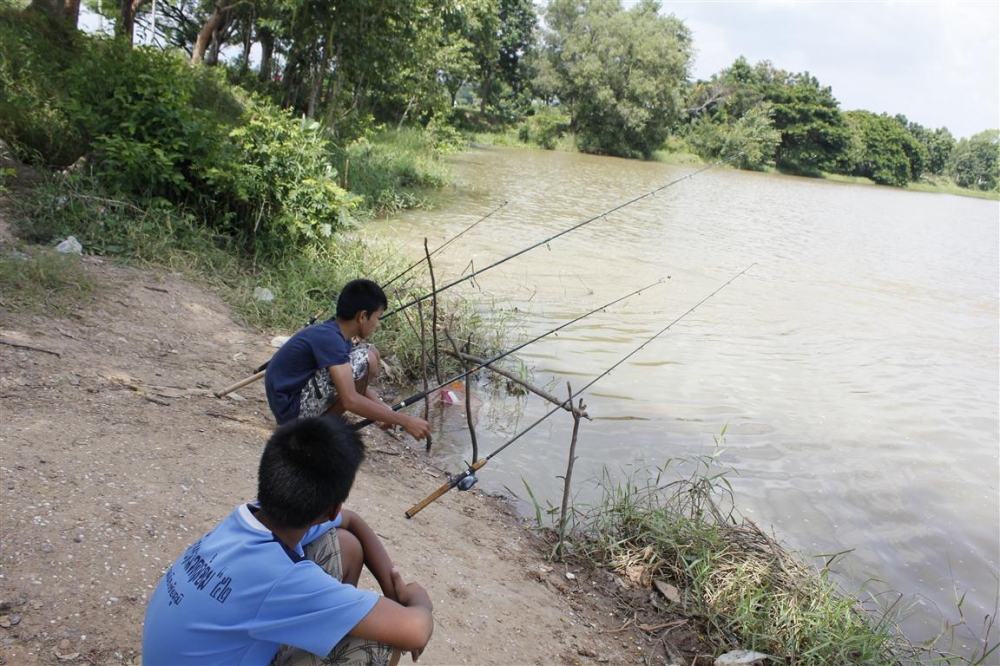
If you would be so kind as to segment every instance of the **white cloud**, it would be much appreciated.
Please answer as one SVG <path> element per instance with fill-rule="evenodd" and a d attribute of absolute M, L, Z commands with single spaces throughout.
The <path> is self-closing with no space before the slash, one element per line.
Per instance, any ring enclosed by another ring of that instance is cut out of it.
<path fill-rule="evenodd" d="M 808 71 L 824 85 L 830 87 L 843 108 L 906 115 L 910 120 L 931 128 L 947 126 L 958 138 L 1000 126 L 1000 4 L 997 0 L 839 2 L 766 2 L 764 1 L 666 2 L 662 11 L 675 14 L 692 30 L 696 54 L 693 75 L 704 79 L 728 66 L 742 54 L 752 63 L 769 59 L 776 67 L 794 72 Z"/>

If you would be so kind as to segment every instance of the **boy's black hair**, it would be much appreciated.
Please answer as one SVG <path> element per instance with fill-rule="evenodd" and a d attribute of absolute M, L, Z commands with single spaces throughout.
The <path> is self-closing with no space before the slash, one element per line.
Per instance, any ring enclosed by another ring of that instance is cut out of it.
<path fill-rule="evenodd" d="M 347 283 L 343 288 L 337 300 L 336 317 L 340 319 L 351 320 L 361 311 L 366 311 L 370 314 L 375 313 L 380 308 L 384 310 L 388 307 L 387 297 L 381 287 L 372 280 L 364 279 L 356 279 Z"/>
<path fill-rule="evenodd" d="M 359 435 L 337 416 L 323 416 L 295 420 L 276 429 L 266 444 L 259 466 L 257 498 L 262 509 L 278 524 L 287 528 L 303 528 L 309 526 L 326 512 L 346 500 L 365 453 L 364 445 Z"/>

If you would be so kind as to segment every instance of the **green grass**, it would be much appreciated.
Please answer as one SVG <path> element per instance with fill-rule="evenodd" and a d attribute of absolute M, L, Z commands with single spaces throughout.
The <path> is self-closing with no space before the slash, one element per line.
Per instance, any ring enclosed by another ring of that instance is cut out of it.
<path fill-rule="evenodd" d="M 48 248 L 33 246 L 19 246 L 15 248 L 5 248 L 0 256 L 0 306 L 15 311 L 22 311 L 34 314 L 47 314 L 68 315 L 99 291 L 99 284 L 92 279 L 81 264 L 81 256 L 74 254 L 62 254 Z"/>
<path fill-rule="evenodd" d="M 142 267 L 160 267 L 182 274 L 221 296 L 248 327 L 287 335 L 303 327 L 312 316 L 333 317 L 338 288 L 351 279 L 364 276 L 384 284 L 413 264 L 390 239 L 374 239 L 358 231 L 344 232 L 278 259 L 266 260 L 241 253 L 233 238 L 218 235 L 191 216 L 165 206 L 145 206 L 103 194 L 90 178 L 53 177 L 31 190 L 20 193 L 13 206 L 12 228 L 30 249 L 30 270 L 24 270 L 22 255 L 3 257 L 3 304 L 20 309 L 34 304 L 66 310 L 74 301 L 73 296 L 93 289 L 82 270 L 72 271 L 80 257 L 49 256 L 42 248 L 73 234 L 88 252 Z M 431 343 L 432 299 L 427 299 L 420 308 L 412 307 L 385 320 L 375 340 L 400 381 L 422 377 L 424 363 L 420 345 Z M 443 294 L 439 297 L 437 318 L 440 344 L 447 345 L 444 333 L 446 327 L 457 341 L 465 342 L 474 331 L 473 352 L 499 348 L 506 325 L 484 325 L 481 313 L 455 296 Z M 425 267 L 419 266 L 387 289 L 391 310 L 431 291 Z M 449 376 L 458 372 L 459 363 L 449 355 L 439 353 L 440 373 Z M 269 289 L 276 297 L 266 302 L 253 297 L 256 287 Z"/>
<path fill-rule="evenodd" d="M 828 556 L 817 566 L 807 564 L 808 560 L 783 548 L 781 544 L 735 511 L 727 475 L 735 471 L 720 468 L 718 454 L 689 460 L 673 460 L 659 468 L 641 468 L 619 483 L 606 471 L 598 483 L 600 500 L 590 507 L 574 507 L 573 528 L 567 540 L 569 558 L 579 558 L 594 567 L 608 570 L 640 587 L 651 588 L 654 580 L 676 586 L 682 599 L 670 609 L 659 608 L 664 616 L 681 615 L 692 620 L 717 654 L 734 649 L 748 649 L 772 655 L 797 666 L 823 666 L 831 664 L 865 664 L 891 666 L 904 663 L 987 664 L 996 654 L 997 644 L 989 645 L 989 625 L 980 652 L 970 656 L 954 656 L 943 646 L 920 647 L 911 645 L 899 632 L 896 620 L 904 610 L 897 601 L 884 608 L 863 589 L 846 593 L 838 584 L 833 566 L 843 555 Z M 692 467 L 688 476 L 679 473 L 684 466 Z"/>

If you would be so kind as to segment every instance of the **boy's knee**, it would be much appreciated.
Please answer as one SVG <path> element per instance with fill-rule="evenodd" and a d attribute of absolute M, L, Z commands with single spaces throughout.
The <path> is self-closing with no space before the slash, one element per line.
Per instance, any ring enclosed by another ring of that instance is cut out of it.
<path fill-rule="evenodd" d="M 340 548 L 343 577 L 342 582 L 357 586 L 364 563 L 364 554 L 362 546 L 356 536 L 345 530 L 337 529 L 337 537 Z"/>
<path fill-rule="evenodd" d="M 373 380 L 377 376 L 380 365 L 381 356 L 377 348 L 373 344 L 367 349 L 368 363 L 368 377 L 369 381 Z"/>

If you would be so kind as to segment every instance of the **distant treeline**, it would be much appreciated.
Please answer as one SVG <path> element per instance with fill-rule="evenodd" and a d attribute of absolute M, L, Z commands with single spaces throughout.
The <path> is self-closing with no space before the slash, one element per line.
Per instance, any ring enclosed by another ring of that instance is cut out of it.
<path fill-rule="evenodd" d="M 661 150 L 691 152 L 709 161 L 730 157 L 739 168 L 809 175 L 835 173 L 899 187 L 923 179 L 986 191 L 997 191 L 1000 172 L 1000 130 L 991 129 L 957 141 L 947 128 L 928 129 L 902 116 L 841 109 L 832 91 L 808 73 L 789 73 L 766 61 L 754 65 L 741 58 L 706 82 L 690 80 L 694 43 L 689 29 L 654 0 L 643 0 L 625 10 L 619 0 L 551 0 L 542 8 L 530 0 L 354 0 L 340 4 L 307 0 L 246 0 L 230 3 L 182 0 L 156 0 L 131 0 L 100 5 L 113 38 L 79 32 L 79 0 L 0 0 L 3 24 L 0 47 L 0 137 L 24 159 L 62 168 L 86 156 L 90 168 L 118 190 L 192 204 L 240 229 L 260 232 L 261 217 L 280 218 L 283 230 L 305 237 L 335 230 L 353 204 L 346 173 L 350 150 L 385 128 L 419 127 L 447 143 L 467 132 L 504 131 L 547 149 L 568 144 L 583 152 L 648 159 Z M 155 46 L 134 46 L 137 27 Z"/>

